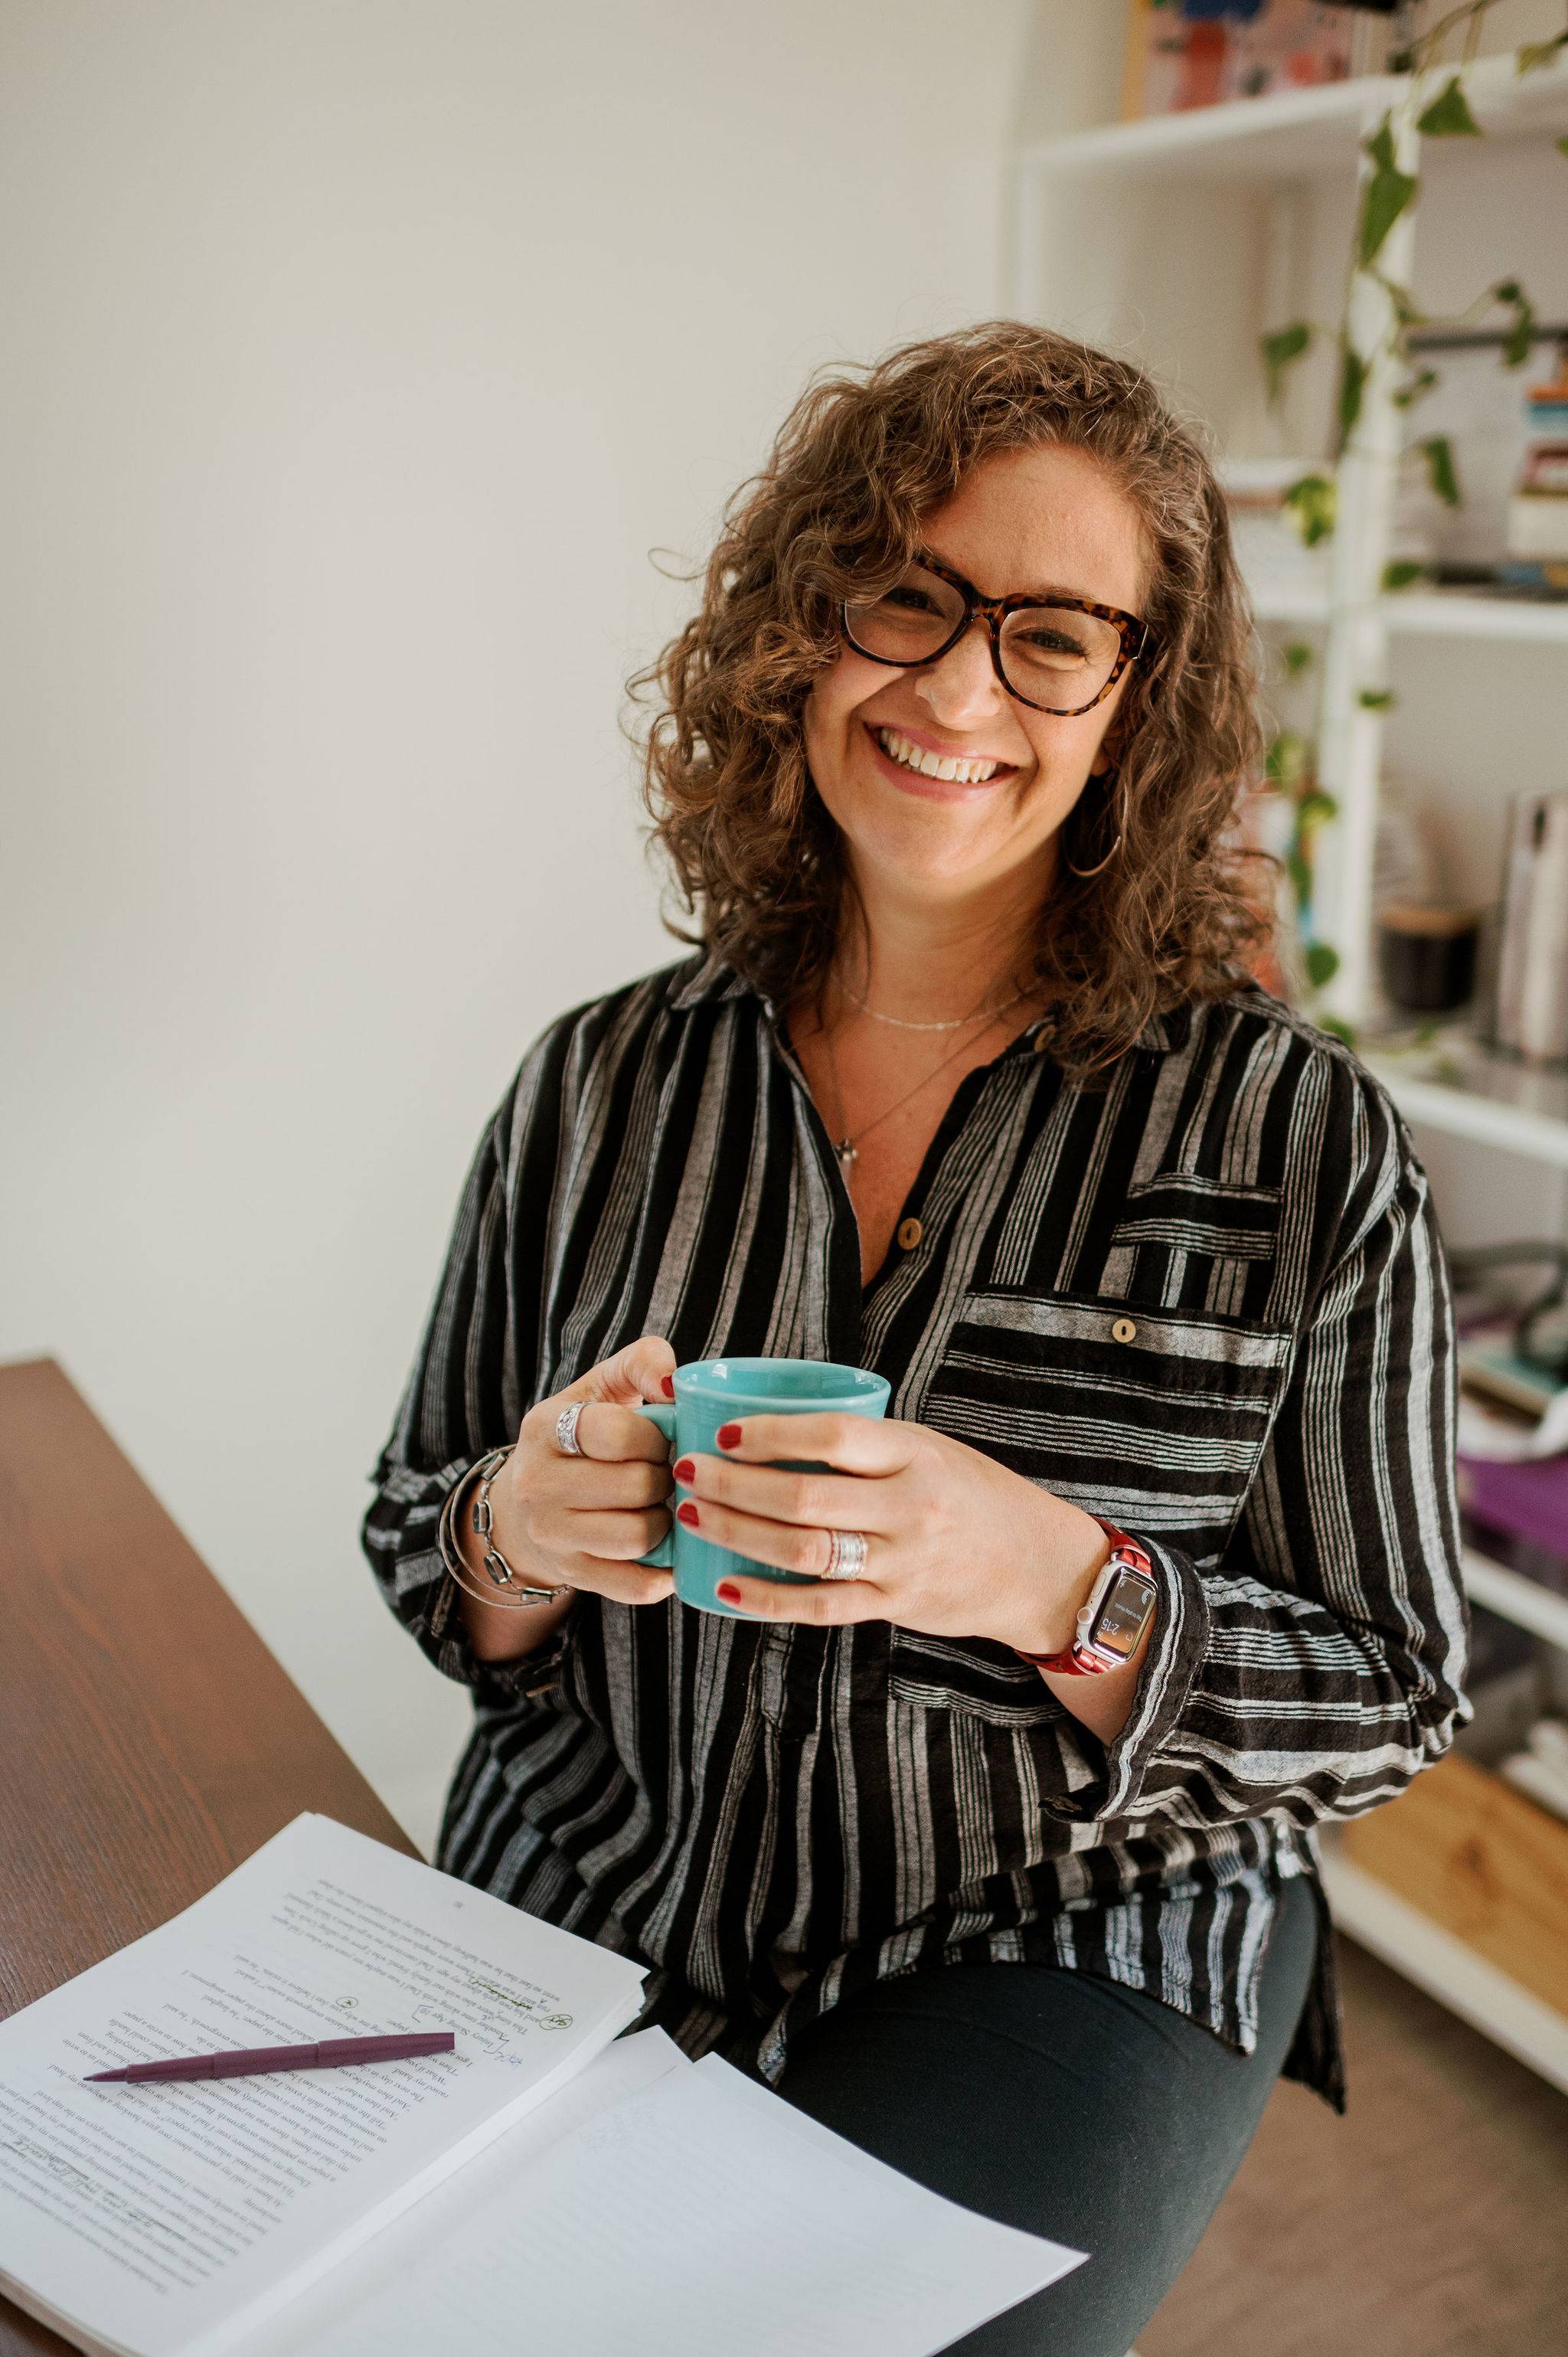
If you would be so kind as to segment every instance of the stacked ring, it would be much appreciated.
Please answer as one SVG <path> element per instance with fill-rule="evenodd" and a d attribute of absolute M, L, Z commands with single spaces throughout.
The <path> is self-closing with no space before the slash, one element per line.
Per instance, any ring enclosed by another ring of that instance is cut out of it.
<path fill-rule="evenodd" d="M 858 1532 L 832 1529 L 827 1534 L 830 1543 L 829 1559 L 822 1577 L 832 1580 L 848 1580 L 859 1577 L 865 1569 L 868 1551 L 866 1537 Z"/>

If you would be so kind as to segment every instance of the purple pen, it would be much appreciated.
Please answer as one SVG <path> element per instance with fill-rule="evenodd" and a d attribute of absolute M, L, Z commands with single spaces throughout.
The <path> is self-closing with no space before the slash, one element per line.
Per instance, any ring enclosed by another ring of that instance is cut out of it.
<path fill-rule="evenodd" d="M 105 2082 L 138 2083 L 204 2080 L 390 2061 L 453 2051 L 456 2035 L 449 2031 L 360 2037 L 295 2045 L 231 2050 L 132 2064 L 87 2075 L 84 2083 Z"/>

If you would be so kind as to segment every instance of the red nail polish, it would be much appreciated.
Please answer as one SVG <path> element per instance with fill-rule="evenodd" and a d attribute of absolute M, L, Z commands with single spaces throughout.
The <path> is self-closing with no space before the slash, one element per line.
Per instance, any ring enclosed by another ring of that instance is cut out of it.
<path fill-rule="evenodd" d="M 741 1427 L 739 1424 L 731 1422 L 719 1427 L 715 1436 L 716 1445 L 723 1449 L 731 1449 L 738 1446 L 741 1438 Z"/>
<path fill-rule="evenodd" d="M 717 1583 L 714 1593 L 718 1599 L 728 1604 L 738 1604 L 741 1599 L 741 1593 L 738 1587 L 734 1582 L 725 1580 Z"/>
<path fill-rule="evenodd" d="M 699 1521 L 698 1510 L 689 1500 L 681 1502 L 676 1509 L 676 1519 L 688 1527 L 697 1527 Z"/>
<path fill-rule="evenodd" d="M 675 1395 L 672 1376 L 668 1375 L 661 1379 L 661 1387 L 667 1399 L 673 1400 Z"/>
<path fill-rule="evenodd" d="M 683 1457 L 672 1467 L 672 1476 L 677 1482 L 685 1485 L 690 1485 L 694 1478 L 694 1463 L 690 1457 Z"/>

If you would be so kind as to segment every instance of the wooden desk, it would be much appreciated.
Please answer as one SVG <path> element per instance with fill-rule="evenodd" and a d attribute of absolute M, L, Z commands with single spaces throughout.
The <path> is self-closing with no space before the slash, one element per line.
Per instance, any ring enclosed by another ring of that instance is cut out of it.
<path fill-rule="evenodd" d="M 205 1892 L 302 1810 L 317 1810 L 411 1855 L 413 1847 L 53 1361 L 0 1365 L 0 2018 L 159 1924 Z M 0 2298 L 0 2357 L 70 2346 Z"/>

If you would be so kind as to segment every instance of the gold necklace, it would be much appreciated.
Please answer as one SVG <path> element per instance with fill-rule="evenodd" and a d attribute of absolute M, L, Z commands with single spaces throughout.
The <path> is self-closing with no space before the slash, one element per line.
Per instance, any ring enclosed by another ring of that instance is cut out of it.
<path fill-rule="evenodd" d="M 835 972 L 833 978 L 841 989 L 857 1008 L 873 1019 L 893 1028 L 921 1032 L 952 1031 L 961 1028 L 973 1018 L 972 1015 L 935 1022 L 914 1021 L 895 1017 L 873 1008 L 863 999 Z M 997 1017 L 1020 1002 L 1028 994 L 1021 990 L 992 1011 Z"/>

